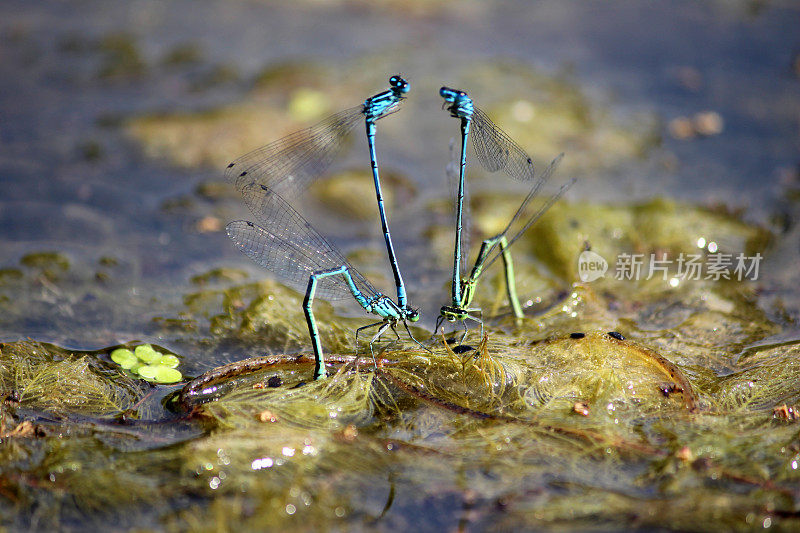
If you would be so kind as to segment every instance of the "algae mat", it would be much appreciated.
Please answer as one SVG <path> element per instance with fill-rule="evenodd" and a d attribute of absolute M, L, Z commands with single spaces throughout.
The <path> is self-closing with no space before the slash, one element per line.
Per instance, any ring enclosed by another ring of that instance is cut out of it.
<path fill-rule="evenodd" d="M 754 350 L 740 372 L 718 380 L 673 363 L 649 349 L 605 332 L 588 332 L 521 345 L 505 344 L 495 336 L 457 355 L 445 342 L 429 352 L 383 352 L 377 369 L 353 357 L 332 356 L 333 378 L 309 383 L 314 359 L 293 355 L 256 358 L 221 367 L 180 386 L 154 386 L 131 378 L 103 353 L 70 353 L 52 346 L 23 343 L 2 345 L 3 498 L 5 510 L 25 514 L 42 526 L 67 526 L 91 511 L 97 520 L 124 524 L 149 520 L 169 528 L 206 528 L 210 523 L 251 529 L 410 528 L 422 516 L 429 525 L 456 519 L 464 526 L 501 530 L 560 524 L 600 529 L 624 527 L 693 529 L 698 522 L 716 521 L 720 528 L 741 528 L 767 520 L 792 528 L 797 491 L 798 429 L 795 410 L 773 408 L 799 402 L 800 347 L 793 345 Z"/>

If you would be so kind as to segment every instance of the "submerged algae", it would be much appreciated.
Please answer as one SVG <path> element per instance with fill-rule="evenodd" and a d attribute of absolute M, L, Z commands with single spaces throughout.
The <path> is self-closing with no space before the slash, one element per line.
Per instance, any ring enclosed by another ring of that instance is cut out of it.
<path fill-rule="evenodd" d="M 208 330 L 212 335 L 220 337 L 230 336 L 247 345 L 279 347 L 284 350 L 297 346 L 308 334 L 302 308 L 302 296 L 295 292 L 271 280 L 259 281 L 226 288 L 217 288 L 205 289 L 187 295 L 184 300 L 188 313 L 192 316 L 205 318 L 208 323 Z M 320 302 L 315 304 L 315 313 L 323 323 L 329 322 L 332 315 L 330 305 L 325 302 Z M 332 338 L 327 328 L 322 328 L 321 335 L 326 346 L 331 342 L 338 347 L 343 345 L 340 334 Z"/>
<path fill-rule="evenodd" d="M 328 208 L 339 214 L 353 218 L 364 220 L 371 220 L 376 214 L 374 190 L 370 187 L 364 187 L 364 183 L 368 183 L 373 179 L 370 171 L 366 169 L 337 172 L 329 178 L 314 184 L 309 191 Z M 406 203 L 417 194 L 415 185 L 400 174 L 381 169 L 382 195 L 387 208 L 391 210 Z"/>
<path fill-rule="evenodd" d="M 601 98 L 589 96 L 581 84 L 567 73 L 550 73 L 531 68 L 527 63 L 505 60 L 486 62 L 476 62 L 447 84 L 467 91 L 479 106 L 537 161 L 548 160 L 558 153 L 565 152 L 569 155 L 560 166 L 560 172 L 570 175 L 590 176 L 645 154 L 659 143 L 657 118 L 649 113 L 623 118 L 614 115 L 612 106 Z"/>
<path fill-rule="evenodd" d="M 482 528 L 540 526 L 581 523 L 695 529 L 684 513 L 706 520 L 711 516 L 695 500 L 713 504 L 725 527 L 745 527 L 750 513 L 792 527 L 790 484 L 798 479 L 786 466 L 800 450 L 781 452 L 797 435 L 797 424 L 771 423 L 771 409 L 760 409 L 750 402 L 691 416 L 684 394 L 664 395 L 660 382 L 675 377 L 660 362 L 635 345 L 598 331 L 577 339 L 563 337 L 524 347 L 490 342 L 462 356 L 440 346 L 433 353 L 401 351 L 384 354 L 377 373 L 368 364 L 358 371 L 349 357 L 331 379 L 298 386 L 298 370 L 310 376 L 313 365 L 311 358 L 279 357 L 252 362 L 245 373 L 230 370 L 215 383 L 199 378 L 184 388 L 184 403 L 191 412 L 218 427 L 206 436 L 146 454 L 117 453 L 111 469 L 105 446 L 91 445 L 75 436 L 60 444 L 45 436 L 47 462 L 26 471 L 27 481 L 13 477 L 5 483 L 66 517 L 76 512 L 71 501 L 106 515 L 118 508 L 122 492 L 164 519 L 163 526 L 181 529 L 219 519 L 226 525 L 285 527 L 309 530 L 321 527 L 398 528 L 422 518 L 428 523 L 453 523 L 453 512 L 464 504 L 473 510 L 466 523 Z M 543 375 L 575 377 L 571 385 L 542 392 Z M 762 405 L 794 397 L 756 389 Z M 718 392 L 701 386 L 696 392 L 707 407 Z M 580 398 L 589 408 L 589 417 L 573 413 L 572 402 Z M 101 493 L 68 488 L 78 483 L 109 487 Z M 750 360 L 775 358 L 775 348 L 752 353 Z M 34 480 L 55 473 L 56 484 L 35 487 Z M 216 389 L 198 403 L 187 391 Z M 177 514 L 171 508 L 184 494 L 192 496 Z M 796 365 L 783 376 L 797 382 Z M 597 374 L 609 371 L 611 379 L 597 379 Z M 282 376 L 281 387 L 268 386 Z M 785 356 L 797 358 L 795 346 Z M 441 514 L 429 514 L 432 504 Z M 159 489 L 148 487 L 157 478 Z"/>
<path fill-rule="evenodd" d="M 687 204 L 664 198 L 658 198 L 644 202 L 626 205 L 606 205 L 597 203 L 560 201 L 554 205 L 530 228 L 521 242 L 515 246 L 514 255 L 523 254 L 526 241 L 532 254 L 561 279 L 572 281 L 578 278 L 578 254 L 588 247 L 609 262 L 606 278 L 615 278 L 616 259 L 622 254 L 641 254 L 642 259 L 649 260 L 652 253 L 656 258 L 671 260 L 674 273 L 679 255 L 720 253 L 753 255 L 764 252 L 771 240 L 771 234 L 766 229 L 744 223 L 738 217 L 711 209 Z M 475 227 L 483 235 L 493 235 L 500 231 L 507 221 L 501 214 L 512 212 L 519 197 L 482 193 L 473 200 Z M 642 280 L 649 277 L 648 263 L 644 263 Z"/>
<path fill-rule="evenodd" d="M 68 515 L 81 506 L 113 512 L 118 496 L 127 490 L 136 496 L 135 506 L 166 529 L 201 528 L 212 521 L 231 527 L 397 529 L 422 520 L 432 526 L 461 524 L 483 529 L 579 526 L 635 527 L 694 530 L 712 527 L 743 529 L 769 519 L 774 526 L 797 527 L 798 423 L 774 418 L 773 406 L 800 403 L 800 344 L 754 345 L 779 327 L 752 306 L 752 290 L 746 281 L 688 281 L 674 288 L 663 280 L 624 281 L 611 279 L 574 285 L 565 302 L 535 316 L 529 308 L 522 326 L 514 330 L 503 317 L 487 322 L 488 338 L 466 337 L 475 350 L 434 343 L 431 354 L 404 343 L 399 350 L 378 352 L 377 371 L 362 345 L 360 357 L 337 353 L 352 353 L 352 328 L 363 321 L 335 317 L 327 304 L 319 307 L 328 329 L 330 379 L 312 382 L 313 358 L 305 354 L 275 355 L 237 362 L 194 379 L 166 404 L 177 412 L 157 411 L 149 427 L 190 424 L 197 433 L 185 443 L 151 441 L 148 455 L 120 451 L 119 431 L 131 432 L 140 440 L 152 439 L 132 426 L 117 427 L 97 445 L 62 449 L 58 462 L 48 436 L 43 456 L 51 461 L 29 468 L 10 460 L 5 491 L 15 490 L 24 509 L 37 500 Z M 300 295 L 271 281 L 247 283 L 242 274 L 214 271 L 196 278 L 197 291 L 186 299 L 186 316 L 209 324 L 208 335 L 279 351 L 282 345 L 307 343 Z M 696 237 L 676 238 L 682 232 L 702 225 L 672 222 L 672 218 L 715 220 L 706 236 L 742 249 L 764 245 L 760 230 L 699 210 L 666 207 L 645 209 L 617 208 L 589 206 L 599 212 L 620 213 L 630 240 L 614 238 L 613 224 L 591 236 L 594 250 L 655 249 L 685 250 Z M 554 250 L 579 248 L 583 227 L 562 223 L 588 207 L 568 203 L 542 224 L 568 228 L 549 241 Z M 113 486 L 103 495 L 65 490 L 63 484 L 37 486 L 56 469 L 88 484 L 100 477 Z M 541 258 L 542 268 L 565 273 L 555 276 L 564 285 L 577 276 L 574 263 Z M 514 253 L 526 265 L 526 250 L 536 256 L 536 233 Z M 130 379 L 116 369 L 101 380 L 109 388 Z M 18 437 L 5 437 L 18 455 L 30 452 Z M 728 331 L 711 335 L 705 328 L 713 322 L 730 324 Z M 52 397 L 31 405 L 44 414 L 54 408 Z M 81 478 L 65 467 L 90 461 L 101 467 L 77 470 Z M 116 454 L 115 469 L 101 469 L 110 453 Z M 143 397 L 140 390 L 118 408 L 126 408 Z M 518 268 L 523 279 L 539 274 Z M 111 431 L 93 421 L 95 433 Z M 647 230 L 651 221 L 661 218 L 657 228 Z"/>
<path fill-rule="evenodd" d="M 45 409 L 55 412 L 79 411 L 86 413 L 106 414 L 123 411 L 132 407 L 143 392 L 136 380 L 122 376 L 110 366 L 87 354 L 77 355 L 51 345 L 21 342 L 0 344 L 0 360 L 2 364 L 0 371 L 0 388 L 5 396 L 12 393 L 20 404 L 33 409 Z"/>
<path fill-rule="evenodd" d="M 294 372 L 289 358 L 253 361 L 246 368 L 251 378 L 237 387 L 216 389 L 215 400 L 201 405 L 202 411 L 230 430 L 192 445 L 192 455 L 212 493 L 228 502 L 203 511 L 209 520 L 230 506 L 248 506 L 254 513 L 234 522 L 251 526 L 271 516 L 276 523 L 308 529 L 335 524 L 396 526 L 407 524 L 414 509 L 428 508 L 443 491 L 477 511 L 468 522 L 479 527 L 516 527 L 584 523 L 696 529 L 682 511 L 706 520 L 711 516 L 694 499 L 714 503 L 726 526 L 745 527 L 751 513 L 791 526 L 793 519 L 776 511 L 792 506 L 791 482 L 799 475 L 787 467 L 786 445 L 797 435 L 797 426 L 771 424 L 771 409 L 740 405 L 724 413 L 714 407 L 715 390 L 693 389 L 682 369 L 650 351 L 600 332 L 577 339 L 564 337 L 522 348 L 491 343 L 462 358 L 442 347 L 433 353 L 386 353 L 378 371 L 365 373 L 346 363 L 332 379 L 296 387 L 267 388 L 256 385 L 283 372 Z M 573 413 L 573 403 L 579 399 L 588 406 L 588 417 Z M 764 406 L 786 397 L 761 390 Z M 696 393 L 703 408 L 693 416 L 690 401 Z M 548 388 L 544 374 L 563 385 Z M 383 486 L 381 501 L 371 491 L 373 486 Z M 663 499 L 672 502 L 681 512 L 670 512 Z M 761 459 L 758 465 L 744 462 L 748 456 Z M 797 380 L 796 367 L 783 377 Z M 310 358 L 301 364 L 310 372 Z M 426 513 L 428 524 L 438 519 Z"/>

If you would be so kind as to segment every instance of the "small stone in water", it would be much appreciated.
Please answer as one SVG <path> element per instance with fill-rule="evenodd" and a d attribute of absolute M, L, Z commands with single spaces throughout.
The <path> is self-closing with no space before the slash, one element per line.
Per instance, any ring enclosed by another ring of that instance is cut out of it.
<path fill-rule="evenodd" d="M 467 345 L 460 345 L 453 348 L 453 352 L 457 354 L 462 354 L 471 351 L 475 350 L 475 348 L 471 346 Z"/>
<path fill-rule="evenodd" d="M 574 403 L 573 408 L 573 412 L 574 412 L 583 416 L 589 416 L 589 405 L 584 402 L 580 401 Z"/>

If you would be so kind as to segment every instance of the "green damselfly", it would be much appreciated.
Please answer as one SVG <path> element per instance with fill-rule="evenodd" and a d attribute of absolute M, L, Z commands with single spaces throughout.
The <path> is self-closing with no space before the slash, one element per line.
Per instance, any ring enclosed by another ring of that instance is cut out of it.
<path fill-rule="evenodd" d="M 486 114 L 476 106 L 466 92 L 442 86 L 440 93 L 450 114 L 461 121 L 461 143 L 458 170 L 456 201 L 456 223 L 451 300 L 451 305 L 442 306 L 437 321 L 435 331 L 446 321 L 465 323 L 468 319 L 483 324 L 480 309 L 470 307 L 474 298 L 476 285 L 481 275 L 499 256 L 503 258 L 507 291 L 509 303 L 516 318 L 521 319 L 523 315 L 517 294 L 512 260 L 509 250 L 510 246 L 556 202 L 576 180 L 571 180 L 541 206 L 510 239 L 506 236 L 512 227 L 523 215 L 530 202 L 534 199 L 560 163 L 563 153 L 554 159 L 542 174 L 536 178 L 532 160 L 524 150 L 488 118 Z M 503 231 L 491 238 L 484 240 L 470 274 L 465 276 L 462 271 L 466 249 L 463 232 L 465 191 L 466 147 L 471 128 L 473 148 L 483 167 L 492 172 L 501 170 L 512 179 L 525 182 L 533 181 L 533 186 Z M 448 173 L 453 173 L 453 165 L 448 165 Z"/>

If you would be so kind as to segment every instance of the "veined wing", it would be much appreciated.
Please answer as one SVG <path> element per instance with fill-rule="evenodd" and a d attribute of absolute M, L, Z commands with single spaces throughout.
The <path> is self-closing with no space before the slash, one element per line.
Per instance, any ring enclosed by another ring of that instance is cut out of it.
<path fill-rule="evenodd" d="M 476 155 L 482 166 L 491 173 L 502 169 L 509 177 L 519 181 L 527 181 L 534 178 L 534 165 L 529 155 L 507 134 L 491 121 L 485 113 L 476 107 L 473 112 L 470 130 L 470 134 Z"/>
<path fill-rule="evenodd" d="M 260 188 L 261 193 L 257 201 L 259 218 L 265 227 L 246 221 L 234 221 L 227 225 L 227 233 L 240 250 L 260 265 L 271 271 L 286 284 L 301 292 L 306 290 L 310 275 L 316 271 L 333 269 L 346 265 L 357 289 L 369 298 L 377 294 L 376 290 L 345 258 L 342 253 L 321 235 L 278 194 L 266 187 Z M 327 300 L 352 299 L 352 294 L 344 278 L 332 276 L 320 281 L 316 295 Z"/>
<path fill-rule="evenodd" d="M 554 159 L 548 167 L 537 180 L 503 231 L 497 236 L 503 236 L 507 234 L 510 229 L 520 218 L 530 202 L 537 196 L 542 187 L 552 175 L 563 158 L 563 153 Z M 565 184 L 539 208 L 515 234 L 511 238 L 507 240 L 507 247 L 509 247 L 515 242 L 537 221 L 541 218 L 548 209 L 562 197 L 571 186 L 575 183 L 576 179 L 572 178 L 569 182 Z M 495 243 L 487 254 L 488 259 L 484 265 L 484 269 L 488 268 L 501 254 L 499 250 L 490 258 L 489 257 L 499 244 Z"/>
<path fill-rule="evenodd" d="M 251 209 L 254 198 L 253 191 L 264 185 L 287 198 L 292 198 L 305 189 L 327 169 L 340 151 L 354 126 L 364 119 L 363 104 L 342 111 L 328 117 L 315 125 L 291 134 L 242 156 L 230 163 L 225 172 L 226 179 L 233 182 Z"/>

